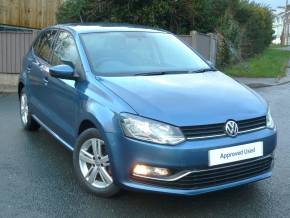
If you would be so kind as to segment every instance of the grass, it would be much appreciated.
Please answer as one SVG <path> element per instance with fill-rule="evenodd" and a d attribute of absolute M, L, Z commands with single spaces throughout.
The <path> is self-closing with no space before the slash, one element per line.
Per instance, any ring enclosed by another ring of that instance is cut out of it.
<path fill-rule="evenodd" d="M 288 62 L 290 58 L 290 51 L 279 50 L 274 48 L 270 47 L 261 54 L 249 59 L 242 63 L 228 67 L 223 71 L 229 75 L 239 77 L 281 77 L 285 75 L 285 71 L 288 65 Z"/>

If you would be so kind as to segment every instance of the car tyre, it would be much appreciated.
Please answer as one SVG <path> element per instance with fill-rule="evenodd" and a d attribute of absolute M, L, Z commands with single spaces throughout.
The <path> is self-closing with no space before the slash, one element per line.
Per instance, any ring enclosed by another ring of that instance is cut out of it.
<path fill-rule="evenodd" d="M 40 125 L 34 119 L 32 116 L 31 110 L 30 110 L 28 102 L 28 98 L 25 92 L 24 88 L 23 88 L 20 93 L 19 99 L 20 101 L 20 114 L 21 122 L 24 128 L 25 129 L 29 131 L 35 131 L 39 129 L 40 127 Z"/>
<path fill-rule="evenodd" d="M 90 128 L 81 133 L 78 138 L 74 150 L 73 157 L 73 161 L 75 173 L 79 181 L 83 188 L 92 193 L 98 196 L 105 197 L 111 197 L 115 195 L 120 191 L 119 187 L 114 184 L 113 177 L 111 169 L 109 156 L 107 150 L 107 148 L 98 130 L 94 128 Z"/>

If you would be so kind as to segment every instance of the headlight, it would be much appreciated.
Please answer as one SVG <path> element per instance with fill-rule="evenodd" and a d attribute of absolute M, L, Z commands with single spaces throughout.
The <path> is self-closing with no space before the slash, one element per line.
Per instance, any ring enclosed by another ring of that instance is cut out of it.
<path fill-rule="evenodd" d="M 127 137 L 150 142 L 161 144 L 167 144 L 174 145 L 179 143 L 185 140 L 183 135 L 179 128 L 166 124 L 156 121 L 148 119 L 134 115 L 125 113 L 120 114 L 121 119 L 121 123 L 124 133 Z"/>
<path fill-rule="evenodd" d="M 267 118 L 267 128 L 274 129 L 275 127 L 275 123 L 274 122 L 271 114 L 270 109 L 268 109 Z"/>

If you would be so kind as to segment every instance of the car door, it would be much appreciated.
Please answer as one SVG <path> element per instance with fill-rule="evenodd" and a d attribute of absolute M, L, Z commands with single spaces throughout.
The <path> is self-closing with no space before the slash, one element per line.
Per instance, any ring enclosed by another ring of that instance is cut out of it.
<path fill-rule="evenodd" d="M 46 92 L 47 88 L 46 89 L 47 81 L 47 74 L 49 66 L 49 61 L 54 40 L 55 36 L 56 36 L 57 32 L 56 30 L 47 30 L 40 35 L 33 45 L 31 53 L 28 58 L 29 62 L 28 66 L 27 73 L 29 80 L 30 97 L 30 101 L 33 113 L 43 122 L 47 121 L 48 115 L 48 111 L 45 106 L 47 94 Z"/>
<path fill-rule="evenodd" d="M 78 92 L 77 88 L 80 82 L 80 81 L 56 78 L 49 75 L 48 77 L 47 90 L 48 94 L 46 103 L 48 108 L 50 109 L 50 125 L 53 131 L 65 141 L 71 145 L 74 140 L 76 129 L 75 130 L 76 122 L 76 114 L 78 110 L 79 106 Z M 81 62 L 76 44 L 72 35 L 68 32 L 64 31 L 60 31 L 56 40 L 54 48 L 52 52 L 51 61 L 51 65 L 54 66 L 64 64 L 70 65 L 74 69 L 75 73 L 79 75 L 83 75 L 83 71 Z"/>

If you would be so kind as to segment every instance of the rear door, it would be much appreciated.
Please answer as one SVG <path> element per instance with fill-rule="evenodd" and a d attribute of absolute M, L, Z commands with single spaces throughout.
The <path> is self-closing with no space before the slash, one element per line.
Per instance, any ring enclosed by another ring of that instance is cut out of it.
<path fill-rule="evenodd" d="M 46 107 L 47 95 L 48 95 L 47 90 L 47 77 L 49 66 L 49 62 L 54 41 L 55 37 L 57 33 L 57 30 L 47 30 L 41 34 L 35 42 L 32 49 L 33 55 L 29 58 L 31 58 L 29 66 L 29 71 L 28 75 L 30 84 L 30 100 L 33 113 L 44 123 L 48 117 L 48 111 Z"/>

